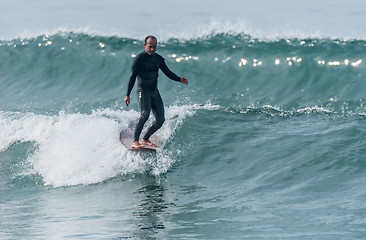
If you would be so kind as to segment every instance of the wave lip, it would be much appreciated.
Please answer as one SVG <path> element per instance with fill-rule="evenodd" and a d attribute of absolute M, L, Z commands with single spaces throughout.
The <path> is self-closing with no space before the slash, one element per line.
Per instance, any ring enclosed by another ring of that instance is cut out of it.
<path fill-rule="evenodd" d="M 92 35 L 112 35 L 137 38 L 141 40 L 147 35 L 152 34 L 165 41 L 171 38 L 189 39 L 198 38 L 211 33 L 249 34 L 255 37 L 265 39 L 292 38 L 298 37 L 305 38 L 342 38 L 365 39 L 366 34 L 363 24 L 364 5 L 361 1 L 353 1 L 349 2 L 337 1 L 331 5 L 325 2 L 315 4 L 311 1 L 293 4 L 289 1 L 283 1 L 274 3 L 270 1 L 246 2 L 230 1 L 225 3 L 219 0 L 213 1 L 208 9 L 207 4 L 191 0 L 180 4 L 163 1 L 155 6 L 149 14 L 137 3 L 131 3 L 127 6 L 121 1 L 108 1 L 108 3 L 90 3 L 86 6 L 70 1 L 64 2 L 61 8 L 57 3 L 52 3 L 41 0 L 30 5 L 25 1 L 19 5 L 27 10 L 20 13 L 9 4 L 2 6 L 2 13 L 8 21 L 1 21 L 0 26 L 2 39 L 20 37 L 32 37 L 44 34 L 51 35 L 59 31 L 68 31 L 81 32 Z M 186 13 L 184 19 L 177 17 L 176 10 Z M 154 26 L 140 23 L 155 22 Z M 92 9 L 103 9 L 103 14 Z"/>

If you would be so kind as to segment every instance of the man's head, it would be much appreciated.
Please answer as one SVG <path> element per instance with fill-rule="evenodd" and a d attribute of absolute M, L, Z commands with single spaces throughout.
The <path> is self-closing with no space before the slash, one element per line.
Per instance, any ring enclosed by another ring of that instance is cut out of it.
<path fill-rule="evenodd" d="M 150 35 L 145 38 L 145 45 L 144 43 L 145 51 L 150 55 L 154 55 L 156 51 L 157 44 L 157 40 L 156 37 Z"/>

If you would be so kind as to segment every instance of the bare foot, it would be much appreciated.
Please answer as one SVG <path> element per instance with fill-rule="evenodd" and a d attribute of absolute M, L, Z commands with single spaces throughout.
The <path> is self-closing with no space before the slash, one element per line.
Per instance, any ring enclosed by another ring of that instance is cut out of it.
<path fill-rule="evenodd" d="M 148 140 L 146 140 L 142 139 L 141 142 L 142 145 L 146 145 L 152 147 L 158 147 L 156 145 Z"/>
<path fill-rule="evenodd" d="M 134 141 L 131 146 L 132 149 L 136 149 L 143 148 L 143 144 L 142 146 L 138 141 Z"/>

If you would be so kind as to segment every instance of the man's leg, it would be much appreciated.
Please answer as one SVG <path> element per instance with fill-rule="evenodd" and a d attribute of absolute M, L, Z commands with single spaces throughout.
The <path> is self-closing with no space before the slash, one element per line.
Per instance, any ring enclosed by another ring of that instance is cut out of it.
<path fill-rule="evenodd" d="M 154 134 L 157 130 L 161 128 L 165 120 L 164 112 L 164 108 L 162 99 L 158 90 L 156 90 L 156 91 L 152 98 L 151 99 L 151 109 L 153 114 L 155 118 L 155 122 L 153 124 L 148 130 L 144 136 L 143 138 L 144 142 L 149 142 L 149 140 L 150 136 Z"/>
<path fill-rule="evenodd" d="M 148 119 L 150 114 L 151 104 L 151 93 L 148 91 L 139 90 L 137 94 L 138 94 L 138 100 L 140 108 L 140 117 L 136 125 L 134 135 L 134 141 L 138 141 L 144 125 Z"/>

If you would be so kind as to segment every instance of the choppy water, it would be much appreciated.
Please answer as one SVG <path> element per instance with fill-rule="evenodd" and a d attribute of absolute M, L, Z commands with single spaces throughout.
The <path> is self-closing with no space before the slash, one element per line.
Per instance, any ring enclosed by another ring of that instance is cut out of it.
<path fill-rule="evenodd" d="M 366 191 L 364 186 L 366 163 L 365 52 L 366 41 L 360 39 L 316 38 L 282 38 L 267 40 L 244 34 L 217 33 L 186 39 L 170 38 L 159 43 L 158 52 L 165 57 L 168 65 L 173 71 L 188 78 L 189 85 L 185 86 L 169 80 L 161 73 L 159 83 L 166 109 L 167 121 L 159 133 L 162 149 L 156 154 L 138 154 L 127 151 L 119 142 L 119 133 L 138 118 L 138 107 L 134 90 L 130 109 L 122 105 L 133 56 L 144 50 L 140 39 L 73 32 L 60 32 L 55 34 L 0 41 L 0 234 L 1 239 L 360 239 L 365 235 L 365 210 Z"/>

